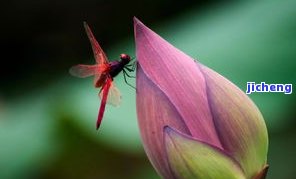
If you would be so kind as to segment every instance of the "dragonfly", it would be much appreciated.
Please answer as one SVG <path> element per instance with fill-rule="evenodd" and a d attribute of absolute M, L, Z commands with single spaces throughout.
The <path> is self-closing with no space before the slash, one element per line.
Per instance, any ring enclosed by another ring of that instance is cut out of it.
<path fill-rule="evenodd" d="M 100 88 L 99 95 L 101 99 L 101 103 L 100 105 L 99 112 L 96 124 L 96 129 L 98 130 L 101 124 L 104 114 L 106 103 L 110 104 L 114 106 L 119 106 L 121 99 L 121 95 L 114 82 L 113 83 L 113 78 L 117 76 L 122 70 L 125 82 L 133 88 L 136 88 L 127 81 L 126 77 L 133 77 L 127 72 L 133 72 L 135 69 L 135 62 L 131 64 L 130 63 L 132 60 L 130 56 L 126 54 L 120 54 L 120 60 L 116 60 L 109 62 L 106 55 L 97 41 L 94 36 L 90 28 L 86 22 L 84 22 L 84 27 L 89 40 L 91 44 L 96 64 L 92 65 L 79 64 L 72 67 L 69 69 L 70 74 L 76 77 L 83 78 L 91 76 L 94 76 L 94 84 L 95 88 Z"/>

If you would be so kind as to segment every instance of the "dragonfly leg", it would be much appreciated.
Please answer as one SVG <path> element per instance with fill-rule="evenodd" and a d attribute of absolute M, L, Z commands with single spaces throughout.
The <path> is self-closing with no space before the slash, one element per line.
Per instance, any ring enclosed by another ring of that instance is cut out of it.
<path fill-rule="evenodd" d="M 135 76 L 131 76 L 128 72 L 125 71 L 125 69 L 123 69 L 125 75 L 130 78 L 137 78 Z M 128 69 L 128 71 L 129 71 L 129 70 Z"/>
<path fill-rule="evenodd" d="M 136 66 L 136 61 L 133 62 L 133 63 L 125 66 L 125 70 L 126 69 L 130 72 L 136 71 L 135 70 Z M 129 68 L 130 67 L 132 68 Z"/>
<path fill-rule="evenodd" d="M 129 72 L 134 72 L 135 70 L 135 66 L 136 68 L 135 63 L 135 61 L 132 65 L 130 64 L 131 65 L 126 65 L 124 68 L 124 70 L 126 70 Z M 131 78 L 135 78 L 135 76 L 132 76 L 130 75 L 125 71 L 127 76 Z M 132 66 L 131 67 L 131 68 L 128 67 Z"/>
<path fill-rule="evenodd" d="M 125 70 L 124 68 L 123 70 L 123 74 L 125 82 L 125 83 L 135 89 L 137 89 L 127 81 L 126 76 L 131 77 L 133 77 L 129 75 Z"/>

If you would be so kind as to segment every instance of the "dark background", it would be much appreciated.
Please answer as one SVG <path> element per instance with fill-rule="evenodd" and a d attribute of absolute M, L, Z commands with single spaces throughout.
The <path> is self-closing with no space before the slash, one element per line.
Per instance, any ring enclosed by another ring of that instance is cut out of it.
<path fill-rule="evenodd" d="M 38 178 L 104 178 L 154 179 L 159 178 L 150 164 L 142 148 L 136 119 L 135 92 L 124 84 L 122 76 L 117 76 L 116 83 L 123 96 L 122 105 L 118 108 L 108 107 L 99 133 L 95 132 L 95 120 L 100 102 L 97 96 L 98 90 L 92 87 L 92 79 L 78 79 L 68 75 L 68 69 L 77 63 L 90 64 L 94 63 L 91 48 L 83 27 L 83 21 L 87 21 L 101 45 L 111 59 L 117 59 L 119 53 L 126 53 L 135 56 L 132 18 L 135 16 L 178 48 L 228 78 L 245 91 L 248 81 L 272 83 L 292 83 L 295 87 L 296 75 L 296 36 L 296 19 L 295 2 L 291 0 L 287 1 L 184 1 L 152 0 L 136 1 L 95 0 L 82 1 L 12 0 L 1 3 L 0 12 L 2 25 L 0 29 L 1 34 L 0 103 L 0 178 L 16 179 L 23 178 L 33 179 Z M 294 167 L 296 146 L 295 115 L 295 94 L 287 95 L 280 93 L 255 93 L 250 95 L 261 111 L 268 127 L 270 144 L 268 158 L 270 166 L 268 179 L 292 179 L 296 174 Z"/>
<path fill-rule="evenodd" d="M 5 68 L 0 70 L 1 82 L 1 92 L 13 96 L 18 94 L 18 90 L 15 87 L 16 83 L 25 90 L 52 82 L 62 74 L 71 65 L 89 57 L 91 52 L 82 24 L 83 21 L 87 21 L 94 30 L 100 44 L 107 49 L 112 48 L 112 44 L 127 36 L 131 37 L 133 32 L 132 17 L 136 16 L 148 23 L 155 23 L 170 19 L 187 9 L 193 6 L 198 9 L 206 8 L 215 3 L 211 1 L 152 1 L 148 0 L 140 1 L 118 1 L 114 0 L 108 1 L 97 0 L 79 1 L 72 1 L 68 0 L 60 1 L 51 1 L 47 0 L 37 1 L 29 0 L 25 1 L 13 0 L 4 4 L 1 8 L 2 25 L 1 32 L 1 46 L 3 61 L 5 61 Z"/>

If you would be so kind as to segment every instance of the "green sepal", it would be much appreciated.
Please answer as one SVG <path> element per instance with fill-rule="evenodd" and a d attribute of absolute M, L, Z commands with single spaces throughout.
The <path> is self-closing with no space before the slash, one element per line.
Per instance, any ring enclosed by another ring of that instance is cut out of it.
<path fill-rule="evenodd" d="M 191 137 L 178 132 L 171 128 L 167 126 L 164 129 L 164 133 L 165 143 L 167 154 L 168 159 L 171 169 L 175 176 L 179 179 L 244 179 L 246 178 L 238 163 L 236 162 L 230 157 L 220 149 L 205 143 L 192 138 Z"/>

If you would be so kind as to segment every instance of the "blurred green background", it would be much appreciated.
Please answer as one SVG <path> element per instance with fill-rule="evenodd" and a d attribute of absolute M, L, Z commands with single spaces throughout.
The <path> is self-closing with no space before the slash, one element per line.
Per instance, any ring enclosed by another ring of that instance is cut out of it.
<path fill-rule="evenodd" d="M 82 25 L 82 21 L 87 21 L 101 45 L 111 59 L 117 59 L 119 53 L 127 53 L 135 57 L 132 17 L 136 16 L 151 28 L 181 50 L 228 78 L 245 91 L 247 81 L 274 83 L 289 83 L 296 84 L 296 0 L 280 1 L 187 1 L 149 0 L 137 1 L 133 0 L 121 1 L 89 0 L 85 1 L 11 0 L 1 4 L 1 14 L 2 20 L 1 33 L 0 106 L 0 179 L 49 179 L 56 178 L 90 179 L 94 178 L 107 179 L 121 178 L 136 179 L 158 179 L 142 148 L 137 125 L 135 105 L 135 91 L 124 83 L 122 75 L 117 76 L 116 83 L 122 94 L 122 105 L 117 108 L 107 106 L 104 120 L 98 133 L 94 128 L 100 101 L 97 95 L 98 89 L 93 88 L 91 78 L 82 80 L 73 77 L 68 74 L 69 67 L 77 63 L 92 64 L 93 60 L 91 49 Z M 279 93 L 258 93 L 250 95 L 264 115 L 269 131 L 270 143 L 268 159 L 270 167 L 267 179 L 293 179 L 296 175 L 294 164 L 296 153 L 296 144 L 295 105 L 296 97 L 295 92 L 290 95 Z M 134 79 L 129 80 L 134 84 Z"/>

